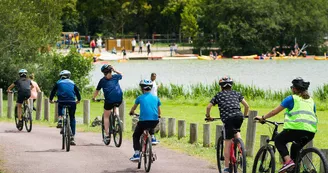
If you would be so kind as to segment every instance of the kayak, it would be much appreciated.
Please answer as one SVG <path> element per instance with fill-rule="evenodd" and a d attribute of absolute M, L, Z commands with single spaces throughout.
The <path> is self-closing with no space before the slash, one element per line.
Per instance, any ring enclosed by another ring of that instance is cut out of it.
<path fill-rule="evenodd" d="M 221 56 L 218 56 L 217 59 L 213 59 L 212 57 L 208 56 L 198 56 L 197 58 L 200 60 L 216 60 L 221 59 Z"/>
<path fill-rule="evenodd" d="M 258 57 L 255 53 L 254 55 L 242 56 L 234 56 L 231 58 L 236 59 L 256 59 Z"/>
<path fill-rule="evenodd" d="M 315 55 L 314 60 L 326 60 L 328 59 L 324 56 L 316 56 Z"/>
<path fill-rule="evenodd" d="M 129 60 L 123 59 L 119 59 L 118 62 L 127 62 Z"/>

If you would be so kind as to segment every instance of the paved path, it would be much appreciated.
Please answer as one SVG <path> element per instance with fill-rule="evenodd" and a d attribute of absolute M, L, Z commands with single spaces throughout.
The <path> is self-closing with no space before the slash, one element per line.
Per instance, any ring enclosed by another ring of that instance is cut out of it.
<path fill-rule="evenodd" d="M 58 129 L 38 126 L 33 126 L 32 133 L 27 133 L 26 131 L 18 132 L 13 123 L 4 123 L 0 122 L 0 148 L 2 151 L 5 169 L 10 173 L 37 173 L 45 172 L 76 173 L 111 173 L 120 172 L 124 173 L 135 172 L 145 172 L 143 167 L 138 171 L 137 164 L 128 160 L 133 153 L 131 141 L 124 140 L 122 146 L 118 149 L 111 144 L 106 147 L 101 140 L 100 134 L 94 133 L 78 133 L 76 137 L 77 146 L 72 146 L 71 151 L 67 152 L 61 150 L 61 137 Z M 150 172 L 163 173 L 210 173 L 218 172 L 214 165 L 212 165 L 205 161 L 158 146 L 154 146 L 158 158 L 152 166 Z"/>

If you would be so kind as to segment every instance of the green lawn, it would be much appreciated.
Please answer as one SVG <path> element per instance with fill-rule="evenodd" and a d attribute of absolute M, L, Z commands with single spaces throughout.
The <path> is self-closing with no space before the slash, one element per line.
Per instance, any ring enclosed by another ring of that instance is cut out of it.
<path fill-rule="evenodd" d="M 202 147 L 203 133 L 203 127 L 206 107 L 206 103 L 202 102 L 199 104 L 194 104 L 190 102 L 184 104 L 180 101 L 175 101 L 162 99 L 162 117 L 169 118 L 176 118 L 176 124 L 178 120 L 186 120 L 186 126 L 187 130 L 186 137 L 178 140 L 176 136 L 169 138 L 160 138 L 158 133 L 157 137 L 161 140 L 161 145 L 191 155 L 209 160 L 215 167 L 216 160 L 214 144 L 215 144 L 215 126 L 222 123 L 218 121 L 210 123 L 211 125 L 211 147 L 207 148 Z M 328 148 L 326 146 L 328 142 L 324 135 L 328 133 L 328 128 L 324 128 L 328 125 L 328 118 L 326 117 L 327 111 L 318 111 L 317 113 L 319 120 L 319 130 L 314 140 L 314 145 L 318 148 Z M 131 118 L 127 115 L 134 101 L 133 99 L 126 99 L 125 122 L 126 131 L 124 133 L 124 139 L 131 139 L 132 134 L 131 127 Z M 262 103 L 260 107 L 252 106 L 264 102 L 262 101 L 250 101 L 249 104 L 252 110 L 257 110 L 259 115 L 262 115 L 268 112 L 280 103 L 278 102 L 269 102 L 264 105 L 271 105 L 265 107 Z M 259 148 L 260 142 L 260 135 L 270 135 L 270 131 L 267 125 L 257 124 L 256 135 L 256 140 L 254 152 L 254 156 Z M 195 144 L 188 144 L 189 136 L 189 123 L 198 123 L 198 142 Z M 100 116 L 103 111 L 103 103 L 91 102 L 90 120 L 92 121 L 96 116 Z M 54 113 L 54 105 L 51 105 L 51 122 L 41 121 L 34 122 L 34 123 L 54 127 L 56 123 L 53 123 Z M 100 127 L 95 128 L 84 125 L 77 125 L 78 131 L 91 131 L 100 133 Z M 242 137 L 245 144 L 246 140 L 247 118 L 242 125 Z M 83 117 L 83 103 L 78 105 L 76 113 L 76 117 Z M 211 114 L 214 117 L 218 117 L 219 113 L 217 107 L 213 107 Z M 0 120 L 14 122 L 6 118 L 6 101 L 4 101 L 4 116 Z M 283 121 L 283 113 L 281 113 L 271 120 Z M 248 158 L 248 170 L 250 170 L 253 158 Z"/>

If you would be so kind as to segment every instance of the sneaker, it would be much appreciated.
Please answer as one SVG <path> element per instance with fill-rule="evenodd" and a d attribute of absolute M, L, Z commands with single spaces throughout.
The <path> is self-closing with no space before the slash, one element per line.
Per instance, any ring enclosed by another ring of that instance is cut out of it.
<path fill-rule="evenodd" d="M 223 171 L 223 173 L 230 173 L 230 169 L 229 168 L 225 168 Z"/>
<path fill-rule="evenodd" d="M 290 162 L 284 164 L 282 168 L 277 172 L 282 173 L 283 173 L 294 168 L 295 166 L 295 162 L 294 164 L 293 160 L 288 161 Z"/>
<path fill-rule="evenodd" d="M 19 120 L 18 123 L 18 127 L 23 127 L 23 120 Z"/>
<path fill-rule="evenodd" d="M 140 157 L 140 154 L 134 154 L 130 159 L 130 161 L 139 161 Z"/>
<path fill-rule="evenodd" d="M 156 145 L 160 142 L 154 137 L 152 137 L 151 142 L 152 140 L 152 145 Z"/>
<path fill-rule="evenodd" d="M 72 135 L 70 141 L 70 145 L 71 145 L 75 146 L 76 144 L 73 136 Z"/>
<path fill-rule="evenodd" d="M 105 136 L 104 141 L 106 143 L 108 143 L 110 140 L 111 139 L 110 136 Z"/>
<path fill-rule="evenodd" d="M 63 132 L 63 128 L 61 128 L 60 133 L 62 136 Z"/>
<path fill-rule="evenodd" d="M 60 119 L 57 124 L 57 128 L 62 128 L 62 120 Z"/>

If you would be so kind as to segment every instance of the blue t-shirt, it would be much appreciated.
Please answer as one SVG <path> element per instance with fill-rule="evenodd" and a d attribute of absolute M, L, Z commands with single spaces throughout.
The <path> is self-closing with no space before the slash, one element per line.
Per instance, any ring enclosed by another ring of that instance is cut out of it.
<path fill-rule="evenodd" d="M 292 95 L 291 95 L 287 97 L 282 101 L 281 106 L 288 109 L 289 111 L 293 109 L 294 105 L 294 101 Z M 314 103 L 314 113 L 316 113 L 316 106 Z"/>
<path fill-rule="evenodd" d="M 158 108 L 161 104 L 161 103 L 158 97 L 153 95 L 149 92 L 140 96 L 135 100 L 135 104 L 140 104 L 140 114 L 139 121 L 151 121 L 158 120 Z"/>
<path fill-rule="evenodd" d="M 108 78 L 104 77 L 100 80 L 96 89 L 97 90 L 103 89 L 105 100 L 105 102 L 110 103 L 114 103 L 121 102 L 123 98 L 123 93 L 119 84 L 119 80 L 123 79 L 122 78 L 122 75 L 118 74 L 114 74 L 111 79 L 106 79 Z"/>

